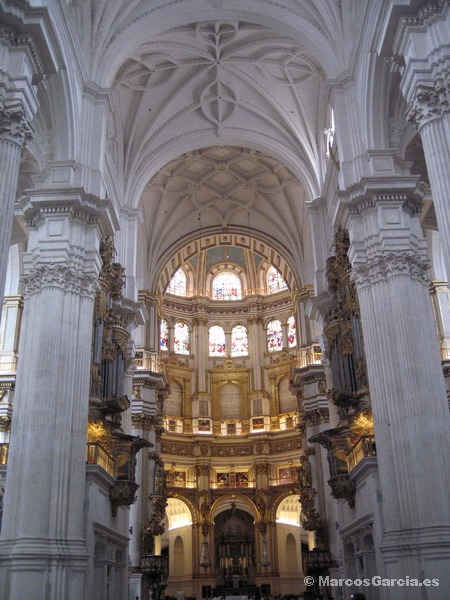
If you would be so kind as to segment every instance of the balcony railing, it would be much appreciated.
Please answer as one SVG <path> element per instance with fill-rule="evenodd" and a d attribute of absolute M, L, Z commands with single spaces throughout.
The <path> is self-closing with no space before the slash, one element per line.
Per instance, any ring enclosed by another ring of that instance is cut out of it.
<path fill-rule="evenodd" d="M 299 348 L 295 362 L 296 368 L 304 368 L 304 367 L 317 364 L 317 365 L 321 365 L 322 354 L 320 346 L 316 344 L 307 347 Z"/>
<path fill-rule="evenodd" d="M 150 355 L 152 356 L 141 357 L 139 356 L 134 358 L 135 365 L 137 370 L 144 370 L 153 372 L 158 373 L 164 373 L 164 365 L 159 356 L 157 355 Z"/>
<path fill-rule="evenodd" d="M 369 435 L 365 435 L 360 438 L 349 451 L 346 459 L 349 473 L 363 458 L 368 457 L 376 456 L 376 451 L 375 436 Z"/>
<path fill-rule="evenodd" d="M 17 370 L 17 361 L 11 361 L 9 362 L 0 362 L 0 373 L 5 374 L 15 374 Z"/>
<path fill-rule="evenodd" d="M 88 442 L 86 450 L 86 461 L 88 465 L 97 465 L 103 468 L 107 472 L 113 476 L 115 476 L 115 466 L 113 458 L 97 443 L 93 442 Z"/>
<path fill-rule="evenodd" d="M 9 444 L 7 443 L 4 443 L 0 444 L 0 465 L 5 465 L 7 464 L 8 456 Z"/>

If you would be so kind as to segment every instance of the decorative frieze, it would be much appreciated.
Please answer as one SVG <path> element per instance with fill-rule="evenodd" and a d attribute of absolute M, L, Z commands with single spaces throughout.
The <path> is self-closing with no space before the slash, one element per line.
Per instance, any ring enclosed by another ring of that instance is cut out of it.
<path fill-rule="evenodd" d="M 184 456 L 188 456 L 193 457 L 194 455 L 194 448 L 192 445 L 184 444 L 178 444 L 165 442 L 161 442 L 161 452 L 166 455 Z"/>
<path fill-rule="evenodd" d="M 253 456 L 253 444 L 248 445 L 244 445 L 238 446 L 237 445 L 231 446 L 211 446 L 211 457 L 225 457 L 248 456 Z"/>

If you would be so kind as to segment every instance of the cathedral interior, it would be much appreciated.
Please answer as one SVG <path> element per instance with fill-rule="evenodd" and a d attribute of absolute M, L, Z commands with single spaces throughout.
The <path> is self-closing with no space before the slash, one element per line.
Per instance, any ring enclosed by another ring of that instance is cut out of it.
<path fill-rule="evenodd" d="M 447 600 L 450 583 L 449 445 L 450 337 L 450 1 L 439 0 L 0 0 L 0 547 L 0 598 L 6 600 L 295 600 L 348 600 L 360 592 L 365 600 Z"/>

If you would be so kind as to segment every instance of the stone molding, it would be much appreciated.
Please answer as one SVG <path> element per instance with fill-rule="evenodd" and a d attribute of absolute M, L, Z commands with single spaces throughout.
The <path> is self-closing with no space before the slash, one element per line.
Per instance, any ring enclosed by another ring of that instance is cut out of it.
<path fill-rule="evenodd" d="M 371 259 L 367 259 L 367 262 L 353 266 L 351 278 L 355 283 L 358 288 L 369 287 L 373 284 L 396 277 L 401 277 L 408 276 L 409 278 L 425 285 L 429 285 L 428 268 L 428 263 L 412 252 L 402 252 L 396 253 L 392 252 Z"/>
<path fill-rule="evenodd" d="M 19 146 L 21 150 L 23 150 L 27 142 L 31 140 L 33 136 L 33 131 L 23 110 L 20 105 L 0 108 L 0 140 L 12 142 Z"/>
<path fill-rule="evenodd" d="M 43 264 L 32 269 L 31 273 L 22 276 L 21 280 L 25 285 L 25 298 L 30 297 L 40 292 L 46 288 L 52 288 L 67 292 L 73 293 L 94 300 L 96 292 L 99 288 L 98 278 L 93 274 L 84 272 L 80 270 L 65 264 Z"/>

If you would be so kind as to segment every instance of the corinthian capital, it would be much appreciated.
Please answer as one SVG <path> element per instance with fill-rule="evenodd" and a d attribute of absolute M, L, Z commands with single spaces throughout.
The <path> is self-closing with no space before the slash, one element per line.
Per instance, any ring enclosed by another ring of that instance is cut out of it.
<path fill-rule="evenodd" d="M 358 288 L 368 287 L 375 283 L 389 279 L 393 277 L 408 276 L 412 279 L 427 285 L 429 281 L 427 272 L 428 268 L 428 264 L 419 257 L 410 252 L 400 252 L 398 253 L 388 253 L 382 256 L 370 260 L 363 264 L 356 265 L 352 270 L 351 278 L 355 283 Z"/>
<path fill-rule="evenodd" d="M 98 278 L 92 274 L 81 271 L 67 265 L 59 264 L 54 265 L 48 264 L 38 266 L 28 274 L 23 276 L 22 281 L 26 284 L 25 295 L 28 297 L 40 292 L 43 288 L 57 288 L 69 292 L 93 299 L 99 287 Z"/>
<path fill-rule="evenodd" d="M 434 121 L 441 119 L 444 114 L 450 112 L 450 83 L 449 74 L 448 70 L 437 77 L 435 81 L 428 84 L 418 84 L 415 91 L 414 96 L 408 107 L 407 116 L 408 121 L 414 123 L 419 130 Z"/>
<path fill-rule="evenodd" d="M 22 108 L 19 106 L 4 107 L 0 109 L 0 140 L 11 141 L 19 145 L 22 150 L 28 141 L 32 139 L 33 131 L 28 121 Z"/>

